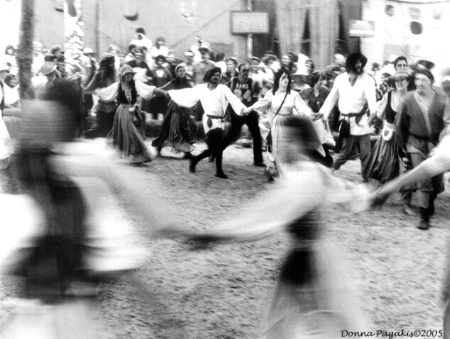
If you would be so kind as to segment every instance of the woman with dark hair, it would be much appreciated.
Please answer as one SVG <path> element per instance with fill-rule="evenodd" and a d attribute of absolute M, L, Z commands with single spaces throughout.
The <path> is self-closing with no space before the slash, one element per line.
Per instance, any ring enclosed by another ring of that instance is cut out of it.
<path fill-rule="evenodd" d="M 324 84 L 326 78 L 325 74 L 317 71 L 313 71 L 309 77 L 309 81 L 311 88 L 306 89 L 301 92 L 300 91 L 300 95 L 314 113 L 318 113 L 330 91 Z M 332 167 L 333 159 L 329 151 L 329 147 L 327 143 L 323 143 L 322 146 L 326 155 L 323 164 L 328 167 Z M 327 125 L 328 131 L 329 129 L 328 121 L 324 122 Z M 329 140 L 328 142 L 334 143 L 334 140 Z"/>
<path fill-rule="evenodd" d="M 130 163 L 139 165 L 152 160 L 152 155 L 144 142 L 145 136 L 145 120 L 138 104 L 138 92 L 136 88 L 136 84 L 134 78 L 135 73 L 130 66 L 124 65 L 120 71 L 120 82 L 118 87 L 117 100 L 119 106 L 116 113 L 113 126 L 108 136 L 113 146 L 120 152 L 122 157 L 127 159 Z M 155 88 L 154 86 L 148 86 L 148 98 L 153 96 Z M 139 85 L 147 86 L 143 83 Z"/>
<path fill-rule="evenodd" d="M 295 115 L 300 116 L 311 115 L 312 113 L 310 109 L 297 92 L 291 89 L 291 81 L 290 74 L 284 70 L 282 70 L 277 73 L 272 91 L 267 93 L 266 96 L 248 108 L 264 113 L 266 110 L 270 127 L 271 141 L 272 143 L 271 148 L 272 162 L 276 163 L 277 167 L 281 175 L 283 169 L 279 167 L 283 165 L 278 160 L 278 155 L 282 151 L 279 146 L 279 139 L 282 138 L 284 129 L 284 121 L 290 116 Z M 318 149 L 322 149 L 319 145 Z"/>
<path fill-rule="evenodd" d="M 409 69 L 407 58 L 404 56 L 400 56 L 395 59 L 393 64 L 396 72 L 401 71 L 408 71 Z"/>
<path fill-rule="evenodd" d="M 146 60 L 146 52 L 143 47 L 137 46 L 133 51 L 134 59 L 126 64 L 131 67 L 135 73 L 138 73 L 140 78 L 148 85 L 152 86 L 156 86 L 156 76 L 148 64 Z M 158 107 L 154 107 L 154 102 L 140 98 L 139 101 L 140 108 L 145 112 L 153 114 L 153 118 L 157 119 L 157 113 Z"/>
<path fill-rule="evenodd" d="M 341 251 L 323 239 L 320 215 L 325 210 L 329 202 L 336 202 L 357 213 L 368 207 L 369 191 L 361 186 L 355 186 L 334 177 L 324 168 L 309 160 L 309 153 L 314 152 L 320 143 L 310 118 L 290 115 L 285 117 L 283 134 L 278 139 L 280 150 L 278 158 L 285 166 L 284 176 L 268 191 L 262 192 L 252 201 L 243 206 L 238 214 L 214 226 L 215 231 L 201 234 L 190 234 L 190 240 L 201 247 L 221 242 L 250 242 L 273 236 L 277 232 L 284 230 L 289 234 L 291 246 L 286 255 L 262 324 L 261 334 L 258 338 L 270 339 L 291 338 L 340 338 L 342 329 L 349 326 L 356 331 L 369 330 L 368 324 L 355 302 L 354 286 L 340 258 Z"/>
<path fill-rule="evenodd" d="M 368 178 L 376 180 L 383 184 L 391 180 L 400 174 L 401 157 L 399 152 L 400 150 L 396 139 L 395 130 L 395 125 L 396 117 L 402 106 L 404 96 L 408 91 L 408 87 L 411 81 L 411 74 L 403 71 L 399 71 L 393 76 L 389 80 L 395 83 L 395 88 L 385 94 L 376 113 L 372 115 L 369 121 L 369 125 L 372 125 L 374 119 L 377 118 L 383 120 L 383 130 L 377 142 L 372 149 L 368 159 L 363 168 L 363 175 Z"/>
<path fill-rule="evenodd" d="M 159 134 L 152 142 L 152 146 L 157 147 L 161 155 L 162 148 L 167 146 L 173 148 L 164 154 L 169 154 L 174 157 L 189 157 L 190 153 L 193 149 L 192 143 L 196 141 L 197 126 L 195 123 L 195 118 L 192 114 L 191 109 L 179 106 L 172 101 L 170 101 Z M 176 78 L 160 89 L 163 90 L 177 90 L 192 87 L 190 82 L 187 78 L 185 68 L 182 63 L 175 68 Z"/>
<path fill-rule="evenodd" d="M 116 99 L 118 88 L 118 78 L 116 72 L 114 56 L 107 54 L 101 60 L 98 72 L 94 76 L 94 77 L 84 90 L 85 95 L 95 93 L 98 95 L 99 99 L 94 109 L 96 116 L 96 122 L 94 126 L 85 132 L 85 137 L 88 138 L 105 137 L 111 129 L 113 125 L 115 113 L 117 109 Z"/>

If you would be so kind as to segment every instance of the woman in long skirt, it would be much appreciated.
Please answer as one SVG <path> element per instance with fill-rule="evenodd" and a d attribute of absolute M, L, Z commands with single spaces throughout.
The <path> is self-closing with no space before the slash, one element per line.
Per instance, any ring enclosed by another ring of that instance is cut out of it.
<path fill-rule="evenodd" d="M 402 104 L 403 97 L 407 93 L 407 89 L 411 78 L 409 73 L 405 72 L 398 72 L 391 77 L 391 81 L 395 82 L 395 89 L 387 92 L 384 96 L 377 112 L 373 118 L 377 117 L 383 121 L 383 129 L 379 139 L 372 150 L 366 163 L 363 169 L 363 176 L 376 180 L 383 184 L 398 176 L 400 172 L 401 162 L 401 157 L 399 153 L 399 147 L 395 135 L 395 120 L 398 112 Z"/>
<path fill-rule="evenodd" d="M 275 79 L 273 90 L 267 93 L 265 97 L 259 100 L 250 107 L 254 110 L 263 113 L 267 112 L 270 127 L 271 141 L 271 154 L 274 160 L 272 165 L 272 169 L 275 165 L 281 175 L 283 171 L 282 167 L 284 163 L 277 160 L 280 152 L 279 141 L 283 137 L 285 120 L 293 115 L 298 116 L 312 116 L 311 110 L 296 91 L 291 90 L 291 81 L 289 73 L 284 71 L 279 71 Z M 317 145 L 317 149 L 313 150 L 310 155 L 314 153 L 316 158 L 321 158 L 326 155 L 321 145 Z M 321 139 L 323 138 L 324 128 L 321 121 L 313 123 Z"/>
<path fill-rule="evenodd" d="M 137 103 L 138 93 L 135 81 L 133 80 L 135 73 L 130 66 L 126 65 L 120 69 L 120 82 L 117 96 L 117 100 L 119 106 L 115 115 L 114 123 L 112 129 L 108 135 L 108 139 L 112 140 L 112 145 L 121 152 L 121 156 L 133 164 L 142 164 L 152 160 L 152 155 L 149 150 L 144 141 L 145 137 L 145 118 Z M 155 87 L 149 87 L 150 92 L 153 94 Z"/>
<path fill-rule="evenodd" d="M 152 142 L 152 146 L 157 147 L 161 154 L 162 147 L 167 147 L 171 148 L 170 152 L 175 157 L 179 157 L 180 153 L 183 157 L 188 156 L 193 149 L 192 145 L 196 140 L 195 135 L 196 137 L 197 128 L 194 117 L 191 118 L 192 109 L 187 108 L 176 105 L 173 101 L 170 101 L 159 134 Z M 176 78 L 160 89 L 165 90 L 176 90 L 193 87 L 186 77 L 185 65 L 181 64 L 175 68 Z"/>

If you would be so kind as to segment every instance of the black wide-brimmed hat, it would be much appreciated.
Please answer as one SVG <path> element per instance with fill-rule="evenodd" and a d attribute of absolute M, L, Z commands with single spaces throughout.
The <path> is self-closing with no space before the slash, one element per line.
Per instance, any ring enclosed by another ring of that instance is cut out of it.
<path fill-rule="evenodd" d="M 205 74 L 203 78 L 204 83 L 205 82 L 209 82 L 213 74 L 217 72 L 222 73 L 221 68 L 217 67 L 212 67 L 214 68 L 209 69 Z"/>

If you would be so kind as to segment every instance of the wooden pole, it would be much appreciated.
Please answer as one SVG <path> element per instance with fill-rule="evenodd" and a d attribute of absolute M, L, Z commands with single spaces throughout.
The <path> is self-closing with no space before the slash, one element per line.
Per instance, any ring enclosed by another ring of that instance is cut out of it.
<path fill-rule="evenodd" d="M 33 53 L 34 20 L 34 10 L 35 0 L 22 0 L 20 35 L 17 57 L 19 69 L 20 97 L 23 99 L 29 99 L 33 97 L 33 92 L 31 84 L 32 73 Z"/>

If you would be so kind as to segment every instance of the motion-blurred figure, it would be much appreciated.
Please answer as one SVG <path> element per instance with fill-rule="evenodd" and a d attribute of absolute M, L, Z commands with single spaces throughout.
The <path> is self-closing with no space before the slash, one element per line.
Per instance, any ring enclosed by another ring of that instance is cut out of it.
<path fill-rule="evenodd" d="M 86 142 L 72 143 L 81 117 L 70 99 L 74 96 L 73 83 L 67 80 L 59 80 L 49 88 L 41 89 L 38 96 L 41 100 L 23 100 L 21 120 L 16 137 L 20 147 L 12 162 L 20 189 L 20 195 L 0 194 L 0 214 L 2 218 L 2 244 L 0 252 L 0 267 L 3 273 L 16 274 L 24 276 L 26 288 L 26 298 L 39 301 L 24 314 L 19 315 L 5 332 L 8 338 L 66 339 L 71 338 L 98 338 L 92 318 L 92 311 L 90 301 L 79 297 L 95 294 L 98 281 L 116 277 L 137 267 L 137 258 L 143 258 L 143 253 L 135 251 L 136 247 L 124 217 L 120 218 L 114 204 L 118 204 L 112 193 L 119 194 L 130 206 L 143 223 L 150 223 L 152 230 L 164 225 L 168 219 L 159 215 L 157 211 L 164 210 L 159 206 L 153 211 L 152 204 L 132 179 L 121 174 L 120 164 L 113 164 L 105 149 L 97 150 Z M 13 254 L 5 255 L 5 249 L 10 249 Z"/>
<path fill-rule="evenodd" d="M 6 169 L 9 165 L 9 157 L 13 154 L 14 148 L 12 141 L 9 134 L 5 123 L 3 119 L 3 113 L 5 106 L 5 91 L 4 89 L 6 85 L 0 78 L 0 169 Z"/>
<path fill-rule="evenodd" d="M 289 339 L 310 338 L 333 339 L 341 338 L 341 331 L 350 328 L 356 331 L 369 331 L 370 327 L 355 303 L 353 287 L 336 249 L 321 238 L 321 227 L 320 216 L 328 201 L 338 202 L 349 207 L 355 212 L 364 210 L 367 206 L 369 191 L 361 186 L 354 186 L 333 177 L 325 167 L 308 160 L 308 154 L 321 145 L 310 118 L 290 115 L 284 119 L 284 133 L 279 136 L 279 158 L 285 165 L 285 175 L 267 191 L 263 192 L 253 201 L 243 207 L 241 212 L 231 219 L 219 224 L 214 232 L 193 235 L 191 239 L 198 245 L 207 245 L 215 242 L 252 241 L 271 236 L 276 232 L 284 229 L 289 232 L 292 240 L 292 246 L 287 255 L 283 265 L 263 323 L 262 334 L 257 338 L 266 339 Z"/>

